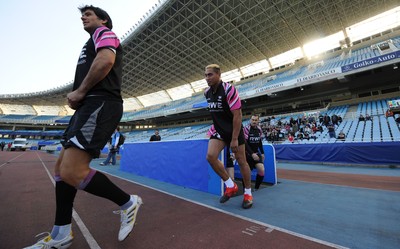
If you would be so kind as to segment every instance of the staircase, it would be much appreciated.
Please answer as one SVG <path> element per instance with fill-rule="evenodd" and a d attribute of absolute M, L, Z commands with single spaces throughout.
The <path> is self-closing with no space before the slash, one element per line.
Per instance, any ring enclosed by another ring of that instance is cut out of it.
<path fill-rule="evenodd" d="M 348 120 L 353 120 L 355 118 L 359 119 L 358 118 L 357 116 L 356 118 L 357 108 L 358 110 L 358 105 L 350 105 L 348 108 L 346 113 L 344 117 L 342 118 Z"/>

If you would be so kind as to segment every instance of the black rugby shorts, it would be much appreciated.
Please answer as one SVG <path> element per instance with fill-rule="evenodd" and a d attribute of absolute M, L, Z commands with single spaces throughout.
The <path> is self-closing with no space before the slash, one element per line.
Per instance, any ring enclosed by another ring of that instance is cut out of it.
<path fill-rule="evenodd" d="M 211 138 L 209 139 L 218 139 L 224 141 L 227 146 L 229 147 L 231 142 L 232 137 L 230 136 L 226 136 L 222 137 L 217 131 L 209 137 Z M 243 129 L 240 129 L 240 132 L 238 138 L 238 145 L 240 145 L 245 144 L 244 133 L 243 134 Z"/>
<path fill-rule="evenodd" d="M 72 146 L 84 150 L 94 158 L 99 158 L 100 152 L 105 146 L 115 130 L 122 116 L 123 110 L 122 102 L 118 101 L 103 100 L 100 98 L 94 98 L 90 97 L 85 99 L 81 106 L 76 110 L 70 121 L 68 126 L 63 135 L 61 143 L 65 149 Z"/>

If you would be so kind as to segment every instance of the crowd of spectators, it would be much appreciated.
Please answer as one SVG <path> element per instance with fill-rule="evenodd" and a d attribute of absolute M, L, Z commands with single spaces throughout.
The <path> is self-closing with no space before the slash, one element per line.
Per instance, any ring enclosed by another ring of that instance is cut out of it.
<path fill-rule="evenodd" d="M 336 135 L 337 129 L 342 121 L 342 116 L 334 114 L 330 117 L 328 114 L 314 113 L 297 117 L 283 118 L 276 118 L 273 116 L 262 118 L 260 124 L 264 134 L 265 140 L 271 143 L 279 143 L 285 141 L 292 143 L 298 142 L 304 140 L 316 140 L 318 136 L 318 132 L 321 133 L 326 130 L 330 138 L 334 138 L 343 141 L 347 138 L 345 134 L 342 130 Z M 398 125 L 400 125 L 400 115 L 395 115 L 388 109 L 385 114 L 386 117 L 394 117 Z M 372 121 L 372 117 L 368 114 L 362 115 L 361 113 L 358 119 L 359 122 L 368 121 Z"/>
<path fill-rule="evenodd" d="M 339 125 L 342 121 L 342 116 L 334 114 L 330 116 L 326 114 L 323 115 L 319 113 L 313 113 L 296 118 L 292 117 L 288 120 L 289 119 L 285 119 L 275 118 L 274 116 L 263 118 L 260 123 L 260 125 L 264 133 L 265 140 L 271 143 L 281 142 L 286 140 L 292 143 L 302 140 L 316 140 L 318 132 L 322 133 L 325 129 L 329 129 L 328 130 L 330 137 L 337 137 L 335 131 Z"/>
<path fill-rule="evenodd" d="M 362 114 L 360 114 L 359 119 L 359 121 L 371 121 L 371 116 L 369 114 L 365 114 L 365 118 Z"/>

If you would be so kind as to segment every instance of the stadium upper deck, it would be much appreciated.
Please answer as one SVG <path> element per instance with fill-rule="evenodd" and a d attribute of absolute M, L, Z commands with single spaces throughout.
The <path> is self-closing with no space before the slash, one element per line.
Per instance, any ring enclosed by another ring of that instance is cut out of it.
<path fill-rule="evenodd" d="M 138 25 L 136 25 L 124 36 L 125 58 L 123 98 L 134 97 L 137 110 L 144 102 L 144 95 L 152 93 L 161 92 L 165 96 L 171 96 L 173 88 L 201 80 L 204 65 L 214 62 L 220 63 L 224 72 L 240 69 L 242 72 L 246 66 L 261 60 L 266 60 L 271 71 L 284 65 L 274 63 L 275 56 L 290 50 L 301 47 L 313 38 L 319 38 L 340 32 L 347 33 L 340 46 L 332 47 L 332 50 L 339 50 L 361 42 L 367 38 L 355 35 L 353 25 L 368 18 L 399 6 L 397 0 L 376 1 L 346 0 L 332 1 L 276 1 L 272 4 L 266 1 L 213 1 L 209 0 L 194 1 L 164 0 Z M 70 91 L 70 84 L 43 92 L 18 95 L 0 95 L 0 103 L 7 104 L 52 105 L 64 105 L 66 93 Z M 389 31 L 380 29 L 372 36 L 383 35 L 385 40 L 391 33 L 399 29 L 389 27 Z M 201 91 L 202 85 L 196 88 L 195 84 L 189 84 L 194 92 Z"/>
<path fill-rule="evenodd" d="M 325 92 L 330 92 L 325 82 L 336 81 L 334 88 L 342 87 L 338 79 L 341 78 L 345 79 L 346 75 L 351 76 L 360 72 L 365 72 L 380 68 L 386 67 L 384 76 L 378 76 L 379 80 L 388 75 L 392 74 L 393 66 L 400 61 L 400 37 L 393 37 L 395 38 L 354 49 L 344 52 L 335 56 L 328 56 L 319 59 L 315 62 L 301 65 L 292 65 L 288 70 L 266 75 L 260 74 L 244 79 L 235 85 L 239 90 L 242 100 L 249 100 L 254 99 L 259 96 L 268 96 L 275 95 L 279 92 L 283 93 L 286 91 L 304 87 L 317 84 L 324 86 L 319 90 L 319 94 L 327 97 Z M 126 122 L 149 119 L 166 116 L 176 115 L 182 113 L 202 109 L 206 106 L 203 96 L 200 93 L 191 97 L 173 101 L 168 104 L 160 104 L 134 111 L 126 111 L 121 121 Z M 9 122 L 43 124 L 64 123 L 62 120 L 68 121 L 68 117 L 62 118 L 63 107 L 46 108 L 37 106 L 32 107 L 26 105 L 22 115 L 5 115 L 0 119 L 4 122 Z M 394 77 L 387 79 L 384 88 L 390 88 L 390 84 L 394 84 L 395 92 L 400 90 L 396 81 L 396 77 L 394 73 Z M 297 106 L 302 103 L 294 101 L 295 97 L 290 100 L 286 100 L 286 104 Z M 333 97 L 342 95 L 347 93 L 351 94 L 349 88 L 337 93 Z M 7 109 L 13 108 L 13 105 L 0 105 L 0 108 Z M 378 47 L 383 44 L 388 48 L 384 52 Z M 369 85 L 364 82 L 363 87 L 367 90 Z M 379 85 L 379 81 L 374 82 L 369 83 Z M 49 115 L 43 116 L 41 112 L 45 112 Z M 353 83 L 348 83 L 348 88 Z"/>

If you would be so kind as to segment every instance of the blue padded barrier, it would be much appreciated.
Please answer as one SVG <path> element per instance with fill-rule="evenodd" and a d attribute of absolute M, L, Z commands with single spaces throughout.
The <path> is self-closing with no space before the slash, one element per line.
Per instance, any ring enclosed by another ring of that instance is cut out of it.
<path fill-rule="evenodd" d="M 276 153 L 277 160 L 293 161 L 316 162 L 342 163 L 351 164 L 389 165 L 400 165 L 400 142 L 368 142 L 364 143 L 336 143 L 312 145 L 306 144 L 274 145 Z"/>
<path fill-rule="evenodd" d="M 208 139 L 202 139 L 200 140 L 169 141 L 134 143 L 125 143 L 121 152 L 121 156 L 120 169 L 123 171 L 158 180 L 206 192 L 217 195 L 222 195 L 222 182 L 220 178 L 209 165 L 206 159 L 206 155 L 208 144 Z"/>

